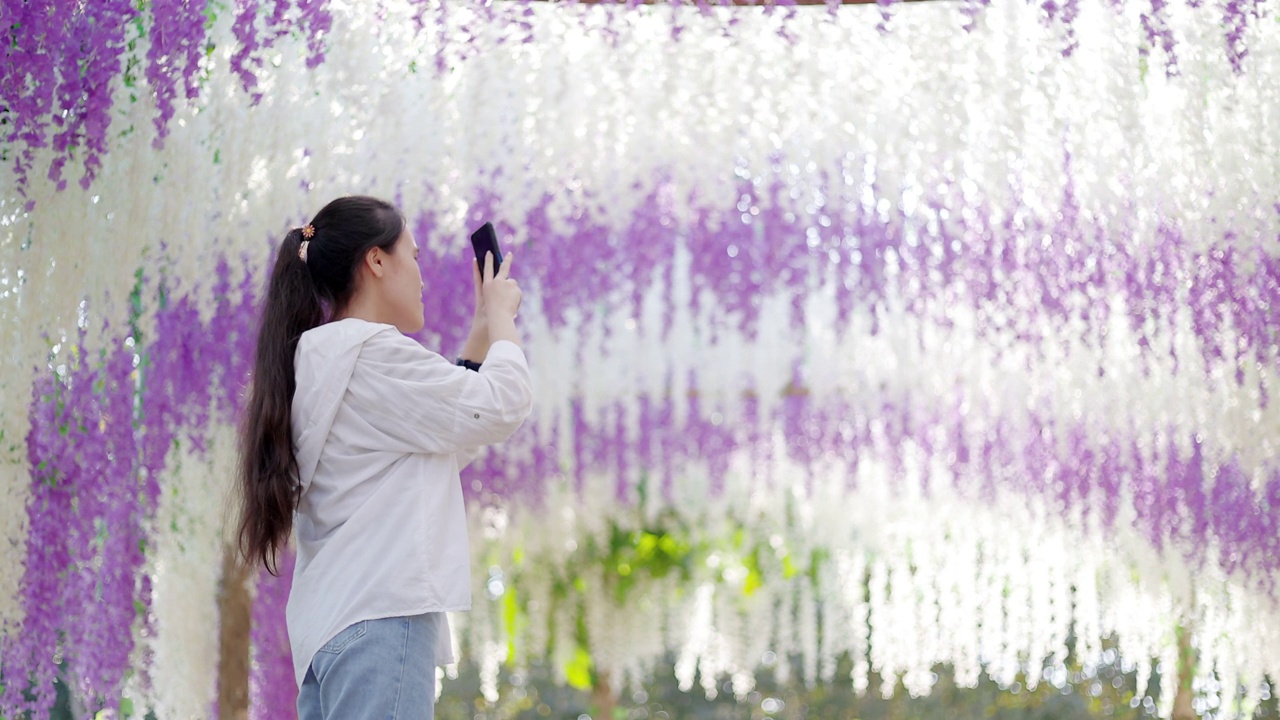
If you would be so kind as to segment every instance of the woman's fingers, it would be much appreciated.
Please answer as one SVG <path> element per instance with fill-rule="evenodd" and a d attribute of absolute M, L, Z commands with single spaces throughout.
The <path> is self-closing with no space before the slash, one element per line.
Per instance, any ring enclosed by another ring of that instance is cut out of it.
<path fill-rule="evenodd" d="M 472 259 L 471 265 L 473 280 L 473 284 L 475 304 L 478 310 L 483 304 L 482 277 L 480 267 L 478 261 Z"/>
<path fill-rule="evenodd" d="M 515 253 L 508 252 L 503 261 L 498 271 L 498 277 L 504 278 L 508 278 L 512 261 Z"/>

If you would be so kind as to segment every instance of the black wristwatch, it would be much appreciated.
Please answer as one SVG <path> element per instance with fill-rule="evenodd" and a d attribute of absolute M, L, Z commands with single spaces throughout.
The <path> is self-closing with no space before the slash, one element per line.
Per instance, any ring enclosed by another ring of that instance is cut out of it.
<path fill-rule="evenodd" d="M 468 370 L 479 371 L 482 364 L 461 358 L 457 358 L 456 364 L 465 368 Z"/>

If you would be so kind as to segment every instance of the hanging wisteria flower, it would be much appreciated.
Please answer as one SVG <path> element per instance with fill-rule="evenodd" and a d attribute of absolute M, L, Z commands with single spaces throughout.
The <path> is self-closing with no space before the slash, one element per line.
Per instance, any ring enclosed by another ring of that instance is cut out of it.
<path fill-rule="evenodd" d="M 47 145 L 46 130 L 53 112 L 56 83 L 56 69 L 53 58 L 56 54 L 50 38 L 58 35 L 60 14 L 39 11 L 36 5 L 29 3 L 4 3 L 0 8 L 0 28 L 21 28 L 22 32 L 10 31 L 7 42 L 0 43 L 0 53 L 8 70 L 0 76 L 0 91 L 5 109 L 3 115 L 9 126 L 5 139 L 5 146 L 14 148 L 13 169 L 18 191 L 24 193 L 36 149 Z"/>
<path fill-rule="evenodd" d="M 159 146 L 168 132 L 168 125 L 175 112 L 174 101 L 180 95 L 189 101 L 195 99 L 199 92 L 198 74 L 200 60 L 206 44 L 205 17 L 208 0 L 153 0 L 150 5 L 151 21 L 147 54 L 146 79 L 154 93 L 157 113 L 154 121 L 157 133 L 155 143 Z"/>
<path fill-rule="evenodd" d="M 66 14 L 59 18 L 65 22 L 58 38 L 46 37 L 45 42 L 52 43 L 60 40 L 57 96 L 60 113 L 51 119 L 55 130 L 51 145 L 56 155 L 48 175 L 62 189 L 65 185 L 62 175 L 64 163 L 74 153 L 82 153 L 84 173 L 80 181 L 81 188 L 88 189 L 101 165 L 101 157 L 108 152 L 107 134 L 110 123 L 115 81 L 122 69 L 121 57 L 125 49 L 125 30 L 139 11 L 131 0 L 104 0 L 88 4 L 74 3 L 64 7 Z"/>
<path fill-rule="evenodd" d="M 126 29 L 138 26 L 147 40 L 145 75 L 155 101 L 156 145 L 163 142 L 175 110 L 175 98 L 194 99 L 201 90 L 197 75 L 204 50 L 217 44 L 208 38 L 208 0 L 159 0 L 141 7 L 127 0 L 111 0 L 88 4 L 63 1 L 38 12 L 27 2 L 4 7 L 0 19 L 14 37 L 2 50 L 10 71 L 0 82 L 0 89 L 11 125 L 4 142 L 14 148 L 13 166 L 19 192 L 24 192 L 37 149 L 51 145 L 55 152 L 48 176 L 62 187 L 65 164 L 74 157 L 85 167 L 80 184 L 87 188 L 95 179 L 102 155 L 110 150 L 108 139 L 116 78 L 125 71 Z M 258 80 L 268 53 L 292 32 L 304 39 L 307 68 L 314 69 L 324 62 L 333 13 L 328 0 L 238 0 L 234 5 L 230 67 L 255 105 L 263 99 Z M 479 22 L 500 28 L 498 41 L 526 44 L 536 41 L 530 0 L 502 5 L 476 0 L 445 0 L 431 4 L 436 16 L 433 24 L 422 21 L 428 4 L 420 4 L 412 19 L 417 32 L 433 36 L 435 70 L 441 73 L 476 56 L 480 41 Z M 1223 8 L 1224 50 L 1233 68 L 1240 73 L 1247 50 L 1245 36 L 1261 16 L 1258 0 L 1227 0 Z M 1178 73 L 1175 35 L 1168 25 L 1166 0 L 1153 0 L 1141 18 L 1147 41 L 1139 48 L 1144 57 L 1155 48 L 1163 49 L 1167 73 Z M 1074 26 L 1078 13 L 1078 0 L 1042 3 L 1048 20 L 1061 23 L 1065 37 L 1061 52 L 1069 57 L 1077 45 Z M 800 13 L 793 2 L 762 2 L 767 13 L 784 6 L 775 30 L 788 42 L 797 42 Z M 636 8 L 629 2 L 622 11 L 603 9 L 605 33 L 615 38 L 626 32 Z M 743 26 L 736 15 L 716 15 L 705 1 L 696 7 L 703 21 L 727 17 L 723 32 L 731 36 Z M 965 6 L 966 28 L 972 31 L 988 0 L 972 0 Z M 679 2 L 671 4 L 671 40 L 678 40 L 684 29 Z M 577 16 L 584 27 L 599 21 L 594 7 L 560 10 Z M 879 0 L 881 32 L 889 31 L 892 2 Z M 834 23 L 840 15 L 838 0 L 828 0 L 828 14 Z M 458 10 L 477 20 L 458 25 Z M 1187 0 L 1196 9 L 1200 0 Z"/>
<path fill-rule="evenodd" d="M 50 373 L 35 383 L 30 413 L 31 429 L 26 441 L 33 490 L 29 505 L 29 523 L 26 564 L 21 591 L 24 616 L 21 632 L 7 633 L 0 642 L 0 656 L 7 678 L 30 677 L 30 688 L 7 679 L 0 700 L 0 713 L 8 717 L 17 717 L 28 713 L 37 720 L 47 718 L 56 698 L 54 683 L 58 670 L 55 660 L 59 647 L 59 632 L 65 617 L 65 586 L 61 579 L 71 564 L 71 538 L 66 529 L 75 526 L 73 506 L 74 488 L 65 475 L 73 466 L 71 447 L 73 440 L 69 432 L 70 416 L 65 404 L 65 386 Z M 29 702 L 23 695 L 30 692 Z"/>
<path fill-rule="evenodd" d="M 61 350 L 65 373 L 40 365 L 32 386 L 25 624 L 3 638 L 4 667 L 32 678 L 33 701 L 6 687 L 5 712 L 47 709 L 59 659 L 81 699 L 100 704 L 117 691 L 135 610 L 152 610 L 142 554 L 178 532 L 163 524 L 145 538 L 149 514 L 176 487 L 171 455 L 203 463 L 205 443 L 233 433 L 252 348 L 264 255 L 319 204 L 317 193 L 372 191 L 397 196 L 420 242 L 429 310 L 423 343 L 453 353 L 469 321 L 465 229 L 492 218 L 527 279 L 527 347 L 540 396 L 529 426 L 464 471 L 478 549 L 477 609 L 463 645 L 479 656 L 490 696 L 502 663 L 546 655 L 568 682 L 589 683 L 592 667 L 632 680 L 672 653 L 682 687 L 742 692 L 761 663 L 827 681 L 836 657 L 848 652 L 855 688 L 868 693 L 873 669 L 915 694 L 930 690 L 932 665 L 949 662 L 969 685 L 981 675 L 1050 683 L 1071 657 L 1090 663 L 1113 633 L 1125 658 L 1179 660 L 1175 634 L 1186 620 L 1204 653 L 1198 676 L 1253 684 L 1275 663 L 1280 483 L 1271 388 L 1280 369 L 1280 254 L 1267 108 L 1274 106 L 1276 34 L 1244 6 L 1228 40 L 1193 25 L 1225 11 L 1175 0 L 1125 11 L 1111 3 L 1000 2 L 958 34 L 954 7 L 897 6 L 882 33 L 877 8 L 656 8 L 450 2 L 361 14 L 329 2 L 242 1 L 207 41 L 171 29 L 198 6 L 164 2 L 137 13 L 161 116 L 191 77 L 193 48 L 209 47 L 208 102 L 158 156 L 125 133 L 107 143 L 100 202 L 68 192 L 0 227 L 0 303 L 21 287 L 21 312 L 0 306 L 13 338 L 67 325 L 65 306 L 101 263 L 110 279 L 147 268 L 130 324 L 140 365 L 132 376 L 132 352 Z M 11 132 L 53 127 L 65 149 L 87 147 L 102 113 L 52 119 L 84 86 L 60 36 L 5 48 L 26 70 L 2 92 L 42 114 Z M 65 3 L 43 18 L 6 6 L 7 20 L 68 31 L 98 77 L 117 40 Z M 259 713 L 288 705 L 266 679 L 287 673 L 278 651 L 258 654 Z M 279 650 L 279 584 L 259 598 L 258 647 Z M 199 183 L 215 199 L 174 201 L 173 188 Z M 49 76 L 48 98 L 20 96 L 24 84 Z M 1077 44 L 1073 24 L 1086 17 L 1098 31 Z M 1131 68 L 1137 41 L 1147 48 L 1146 73 Z M 744 638 L 751 627 L 777 627 L 773 637 Z M 109 328 L 93 347 L 120 347 Z M 156 118 L 132 106 L 130 122 Z"/>
<path fill-rule="evenodd" d="M 289 595 L 296 553 L 291 549 L 281 554 L 277 576 L 262 570 L 257 576 L 255 597 L 251 615 L 251 652 L 254 660 L 251 665 L 250 690 L 254 718 L 269 720 L 294 716 L 296 712 L 297 695 L 285 618 L 285 608 Z"/>

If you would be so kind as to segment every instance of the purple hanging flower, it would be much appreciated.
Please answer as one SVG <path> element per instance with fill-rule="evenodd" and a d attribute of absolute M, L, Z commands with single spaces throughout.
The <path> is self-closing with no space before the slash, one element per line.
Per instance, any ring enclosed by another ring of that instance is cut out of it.
<path fill-rule="evenodd" d="M 114 704 L 130 663 L 133 644 L 132 628 L 139 603 L 143 602 L 138 581 L 143 565 L 143 520 L 149 509 L 141 505 L 133 415 L 136 390 L 133 378 L 133 352 L 122 347 L 109 352 L 100 365 L 73 382 L 72 395 L 76 400 L 75 418 L 88 427 L 77 437 L 79 482 L 76 493 L 80 538 L 73 567 L 67 602 L 71 627 L 67 628 L 68 674 L 77 681 L 79 695 L 95 710 Z"/>
<path fill-rule="evenodd" d="M 25 196 L 25 186 L 34 161 L 35 150 L 47 146 L 47 127 L 53 111 L 54 93 L 57 86 L 56 70 L 50 45 L 58 34 L 57 20 L 70 4 L 54 5 L 41 11 L 35 3 L 7 3 L 0 3 L 0 28 L 12 29 L 0 45 L 0 54 L 8 71 L 0 74 L 0 101 L 8 110 L 5 116 L 10 125 L 4 141 L 20 149 L 14 156 L 13 170 L 17 180 L 17 190 Z"/>
<path fill-rule="evenodd" d="M 184 92 L 184 97 L 189 100 L 196 98 L 199 90 L 196 75 L 206 36 L 204 25 L 207 0 L 151 0 L 150 46 L 147 53 L 146 78 L 155 96 L 158 114 L 154 119 L 157 132 L 155 144 L 159 149 L 168 131 L 168 125 L 174 113 L 174 101 L 180 87 Z"/>
<path fill-rule="evenodd" d="M 1151 48 L 1160 48 L 1164 50 L 1166 61 L 1166 71 L 1170 78 L 1179 74 L 1174 37 L 1166 16 L 1167 0 L 1152 0 L 1149 10 L 1141 15 L 1141 23 L 1146 36 L 1146 43 L 1140 47 L 1140 56 L 1145 59 L 1149 57 Z"/>
<path fill-rule="evenodd" d="M 64 605 L 63 578 L 71 564 L 71 539 L 67 529 L 74 527 L 73 488 L 66 478 L 64 468 L 71 468 L 70 432 L 65 387 L 50 373 L 37 379 L 29 412 L 31 425 L 27 438 L 28 459 L 31 469 L 32 490 L 28 505 L 29 526 L 25 567 L 19 592 L 24 618 L 21 630 L 9 633 L 0 644 L 0 665 L 5 668 L 6 683 L 0 701 L 0 715 L 12 718 L 29 714 L 33 720 L 47 720 L 56 698 L 54 684 L 58 671 L 55 660 L 62 655 L 59 633 L 65 614 Z M 25 692 L 30 692 L 30 701 L 23 697 Z M 25 687 L 21 681 L 28 679 L 30 684 Z"/>
<path fill-rule="evenodd" d="M 277 577 L 263 570 L 259 572 L 256 585 L 257 590 L 251 613 L 250 645 L 253 658 L 249 680 L 251 720 L 283 720 L 296 717 L 297 687 L 293 672 L 292 658 L 285 618 L 285 610 L 291 586 L 296 554 L 291 548 L 281 554 Z"/>
<path fill-rule="evenodd" d="M 263 20 L 261 10 L 266 0 L 238 0 L 232 30 L 238 46 L 231 59 L 231 70 L 240 77 L 243 89 L 250 94 L 253 106 L 260 102 L 262 94 L 258 87 L 257 73 L 263 66 L 265 52 L 271 48 L 278 39 L 289 32 L 288 16 L 291 0 L 271 0 L 270 14 Z"/>
<path fill-rule="evenodd" d="M 89 187 L 108 149 L 106 143 L 115 77 L 121 70 L 121 56 L 125 49 L 125 29 L 140 12 L 131 0 L 103 0 L 94 3 L 78 4 L 65 16 L 59 58 L 59 80 L 57 94 L 60 108 L 67 116 L 55 115 L 53 121 L 55 132 L 51 145 L 57 154 L 48 176 L 63 189 L 62 169 L 73 148 L 82 150 L 84 171 L 80 184 L 85 190 Z"/>
<path fill-rule="evenodd" d="M 96 366 L 83 349 L 83 336 L 59 359 L 66 372 L 37 382 L 31 410 L 32 428 L 27 441 L 33 481 L 27 563 L 20 591 L 26 620 L 3 651 L 7 677 L 31 678 L 32 702 L 24 701 L 22 683 L 10 683 L 0 704 L 0 713 L 46 719 L 55 694 L 53 684 L 60 658 L 65 660 L 67 681 L 85 705 L 95 711 L 116 700 L 131 661 L 132 628 L 143 588 L 138 581 L 142 566 L 142 521 L 146 510 L 141 506 L 134 427 L 133 353 L 121 347 L 108 352 Z"/>
<path fill-rule="evenodd" d="M 298 0 L 298 8 L 301 14 L 299 25 L 303 30 L 307 41 L 308 53 L 306 63 L 307 69 L 314 69 L 323 63 L 325 55 L 325 43 L 332 24 L 332 13 L 328 10 L 326 0 Z"/>
<path fill-rule="evenodd" d="M 1248 48 L 1244 37 L 1251 23 L 1261 19 L 1260 0 L 1226 0 L 1223 9 L 1223 26 L 1226 32 L 1225 39 L 1227 56 L 1236 74 L 1242 74 L 1244 70 L 1244 62 L 1248 54 Z"/>

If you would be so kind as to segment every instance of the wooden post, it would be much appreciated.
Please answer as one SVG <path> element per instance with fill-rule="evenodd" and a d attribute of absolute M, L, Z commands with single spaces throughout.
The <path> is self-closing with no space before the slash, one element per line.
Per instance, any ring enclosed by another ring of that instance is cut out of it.
<path fill-rule="evenodd" d="M 1172 712 L 1172 720 L 1196 720 L 1197 716 L 1193 708 L 1192 702 L 1193 694 L 1192 683 L 1195 675 L 1196 661 L 1196 655 L 1190 641 L 1191 632 L 1180 624 L 1176 631 L 1178 647 L 1178 659 L 1177 676 L 1178 684 Z"/>
<path fill-rule="evenodd" d="M 251 569 L 240 561 L 234 547 L 227 545 L 224 549 L 221 581 L 219 593 L 220 645 L 218 676 L 218 698 L 219 720 L 247 720 L 249 708 L 249 675 L 250 653 L 251 601 L 249 586 Z"/>
<path fill-rule="evenodd" d="M 610 685 L 608 673 L 600 672 L 596 676 L 592 689 L 591 698 L 594 709 L 593 720 L 612 720 L 616 702 L 616 697 Z"/>

